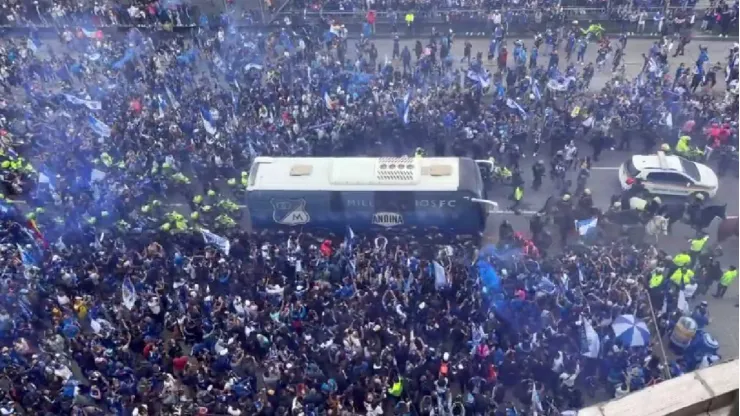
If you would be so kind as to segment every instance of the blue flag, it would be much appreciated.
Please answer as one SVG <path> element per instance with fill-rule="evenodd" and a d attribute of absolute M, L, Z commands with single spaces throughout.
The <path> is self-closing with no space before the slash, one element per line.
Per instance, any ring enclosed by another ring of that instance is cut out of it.
<path fill-rule="evenodd" d="M 126 63 L 130 61 L 134 58 L 136 53 L 134 49 L 132 48 L 128 48 L 122 58 L 112 64 L 112 68 L 117 69 L 121 69 Z"/>
<path fill-rule="evenodd" d="M 92 130 L 97 134 L 103 137 L 110 137 L 111 133 L 110 127 L 101 121 L 97 119 L 91 115 L 89 118 L 89 122 Z"/>
<path fill-rule="evenodd" d="M 482 88 L 488 88 L 491 84 L 491 79 L 489 74 L 482 68 L 478 71 L 472 69 L 468 70 L 467 75 L 468 78 L 475 83 L 476 83 Z"/>
<path fill-rule="evenodd" d="M 350 274 L 353 278 L 356 274 L 356 263 L 354 251 L 354 246 L 355 234 L 352 229 L 352 228 L 348 226 L 347 231 L 344 242 L 345 252 L 348 257 Z"/>
<path fill-rule="evenodd" d="M 510 98 L 506 100 L 506 106 L 510 108 L 518 111 L 522 117 L 522 118 L 526 120 L 527 116 L 527 112 L 519 105 L 520 104 Z"/>
<path fill-rule="evenodd" d="M 409 124 L 410 120 L 409 115 L 410 108 L 409 107 L 411 96 L 411 91 L 409 90 L 402 99 L 398 100 L 397 104 L 397 108 L 398 114 L 404 124 Z"/>
<path fill-rule="evenodd" d="M 537 101 L 541 100 L 541 93 L 539 87 L 538 82 L 535 80 L 532 85 L 532 92 L 535 97 Z"/>

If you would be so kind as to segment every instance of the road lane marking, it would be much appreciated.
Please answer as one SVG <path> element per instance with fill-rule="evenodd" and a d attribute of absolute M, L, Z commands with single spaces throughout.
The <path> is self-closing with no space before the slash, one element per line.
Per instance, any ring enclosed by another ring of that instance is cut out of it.
<path fill-rule="evenodd" d="M 621 168 L 619 167 L 592 167 L 591 170 L 618 170 Z"/>
<path fill-rule="evenodd" d="M 497 211 L 493 210 L 489 210 L 488 213 L 490 214 L 494 214 L 515 215 L 533 215 L 537 213 L 538 211 L 525 210 L 521 210 L 517 212 L 510 210 L 501 210 Z"/>

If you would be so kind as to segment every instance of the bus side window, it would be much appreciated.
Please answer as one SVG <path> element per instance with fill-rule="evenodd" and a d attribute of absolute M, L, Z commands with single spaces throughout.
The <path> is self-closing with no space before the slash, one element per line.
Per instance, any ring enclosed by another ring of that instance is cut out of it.
<path fill-rule="evenodd" d="M 345 209 L 344 205 L 344 201 L 343 201 L 341 192 L 335 191 L 330 191 L 330 211 L 333 213 L 343 213 Z"/>
<path fill-rule="evenodd" d="M 408 212 L 414 212 L 416 203 L 414 193 L 409 191 L 378 191 L 374 193 L 374 207 L 376 212 L 393 212 L 397 213 Z"/>

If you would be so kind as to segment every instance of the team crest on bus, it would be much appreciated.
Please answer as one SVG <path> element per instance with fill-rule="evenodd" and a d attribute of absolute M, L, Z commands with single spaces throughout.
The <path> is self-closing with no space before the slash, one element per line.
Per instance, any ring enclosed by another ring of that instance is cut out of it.
<path fill-rule="evenodd" d="M 271 203 L 273 207 L 273 219 L 276 223 L 293 226 L 307 224 L 310 220 L 310 214 L 305 210 L 306 202 L 304 199 L 272 199 Z"/>
<path fill-rule="evenodd" d="M 403 225 L 403 218 L 401 214 L 389 212 L 379 212 L 372 215 L 372 224 L 378 225 L 389 228 L 394 226 Z"/>

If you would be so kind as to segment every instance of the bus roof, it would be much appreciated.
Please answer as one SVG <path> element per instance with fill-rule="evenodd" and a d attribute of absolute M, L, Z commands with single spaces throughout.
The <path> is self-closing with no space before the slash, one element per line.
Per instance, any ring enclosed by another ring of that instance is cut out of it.
<path fill-rule="evenodd" d="M 346 158 L 276 157 L 257 157 L 252 164 L 247 191 L 275 190 L 286 191 L 296 190 L 311 191 L 456 191 L 461 187 L 461 176 L 479 174 L 474 160 L 451 157 L 397 158 L 350 157 Z M 477 183 L 473 177 L 471 183 Z"/>

